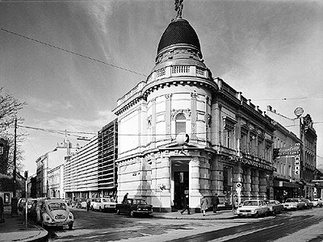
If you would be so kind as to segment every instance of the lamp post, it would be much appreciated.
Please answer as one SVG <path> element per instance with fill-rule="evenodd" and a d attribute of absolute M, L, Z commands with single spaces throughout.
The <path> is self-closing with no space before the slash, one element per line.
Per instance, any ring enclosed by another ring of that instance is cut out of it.
<path fill-rule="evenodd" d="M 13 168 L 13 196 L 11 200 L 11 213 L 12 215 L 16 215 L 18 214 L 17 209 L 17 202 L 18 200 L 16 196 L 16 141 L 17 131 L 16 133 L 17 127 L 17 119 L 15 116 L 14 125 L 14 146 L 13 163 L 14 167 Z"/>

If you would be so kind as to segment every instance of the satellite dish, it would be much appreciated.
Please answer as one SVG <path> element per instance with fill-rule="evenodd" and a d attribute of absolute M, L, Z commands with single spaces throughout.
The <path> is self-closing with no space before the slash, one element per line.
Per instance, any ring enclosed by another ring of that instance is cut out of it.
<path fill-rule="evenodd" d="M 189 138 L 188 134 L 187 134 L 183 132 L 182 132 L 178 134 L 176 138 L 176 143 L 179 145 L 184 145 L 184 144 L 189 142 Z"/>
<path fill-rule="evenodd" d="M 301 107 L 297 107 L 294 111 L 294 113 L 298 119 L 300 116 L 302 116 L 303 112 L 304 114 L 304 109 Z"/>

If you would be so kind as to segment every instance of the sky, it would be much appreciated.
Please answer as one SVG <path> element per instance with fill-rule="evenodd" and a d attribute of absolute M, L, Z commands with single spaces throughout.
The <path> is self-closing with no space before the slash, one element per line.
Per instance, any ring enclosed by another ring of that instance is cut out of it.
<path fill-rule="evenodd" d="M 95 133 L 116 117 L 112 112 L 120 98 L 139 82 L 145 80 L 153 68 L 159 41 L 172 18 L 176 16 L 173 0 L 46 0 L 42 1 L 22 0 L 2 1 L 0 3 L 0 87 L 4 87 L 6 92 L 27 104 L 19 114 L 25 120 L 23 125 L 45 129 L 63 130 Z M 323 161 L 323 2 L 318 0 L 275 0 L 240 1 L 236 0 L 184 0 L 183 18 L 187 19 L 198 35 L 205 64 L 211 71 L 214 78 L 218 76 L 265 111 L 268 104 L 285 116 L 295 118 L 294 111 L 296 107 L 302 107 L 312 117 L 318 137 L 317 149 L 318 161 Z M 36 159 L 47 152 L 52 150 L 65 139 L 64 135 L 19 127 L 17 131 L 28 134 L 22 145 L 24 152 L 23 168 L 33 175 L 36 171 Z M 68 138 L 74 143 L 85 144 L 72 135 Z"/>

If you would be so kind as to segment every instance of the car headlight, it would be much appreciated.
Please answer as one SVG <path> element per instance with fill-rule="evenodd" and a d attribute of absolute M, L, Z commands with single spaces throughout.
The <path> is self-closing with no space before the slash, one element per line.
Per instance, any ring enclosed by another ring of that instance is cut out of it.
<path fill-rule="evenodd" d="M 52 222 L 52 221 L 51 217 L 47 214 L 46 213 L 42 215 L 44 216 L 43 217 L 44 221 L 48 222 Z"/>

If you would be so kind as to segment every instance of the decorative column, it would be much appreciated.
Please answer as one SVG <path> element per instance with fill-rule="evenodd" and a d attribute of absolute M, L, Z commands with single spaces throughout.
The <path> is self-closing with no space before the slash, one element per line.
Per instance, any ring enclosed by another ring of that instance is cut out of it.
<path fill-rule="evenodd" d="M 192 140 L 196 140 L 197 139 L 196 132 L 196 127 L 197 111 L 196 113 L 197 105 L 197 94 L 198 93 L 194 92 L 192 93 L 191 94 L 191 138 Z"/>
<path fill-rule="evenodd" d="M 166 129 L 166 137 L 167 139 L 171 139 L 171 98 L 172 94 L 167 94 L 165 95 L 166 103 L 165 115 Z"/>
<path fill-rule="evenodd" d="M 156 157 L 156 159 L 152 161 L 151 169 L 152 191 L 155 191 L 152 195 L 152 204 L 154 207 L 164 211 L 166 208 L 169 209 L 171 208 L 171 204 L 170 193 L 171 189 L 170 176 L 170 163 L 171 163 L 168 157 L 164 157 L 160 156 L 161 157 Z"/>
<path fill-rule="evenodd" d="M 254 170 L 252 180 L 252 192 L 256 199 L 257 198 L 258 200 L 259 196 L 259 172 L 258 170 Z"/>
<path fill-rule="evenodd" d="M 260 172 L 259 173 L 259 193 L 260 199 L 264 199 L 268 198 L 266 196 L 267 184 L 266 173 L 262 171 Z"/>
<path fill-rule="evenodd" d="M 152 102 L 152 118 L 151 122 L 152 128 L 152 142 L 154 147 L 156 147 L 156 99 L 153 99 Z"/>
<path fill-rule="evenodd" d="M 202 195 L 201 196 L 200 189 L 200 162 L 198 157 L 194 157 L 190 160 L 189 165 L 189 206 L 192 208 L 199 208 L 200 204 L 200 199 Z"/>
<path fill-rule="evenodd" d="M 251 193 L 251 182 L 252 184 L 251 175 L 251 170 L 250 168 L 246 168 L 246 180 L 244 185 L 245 187 L 245 196 L 247 196 L 249 200 L 250 199 L 251 199 L 252 194 Z"/>

